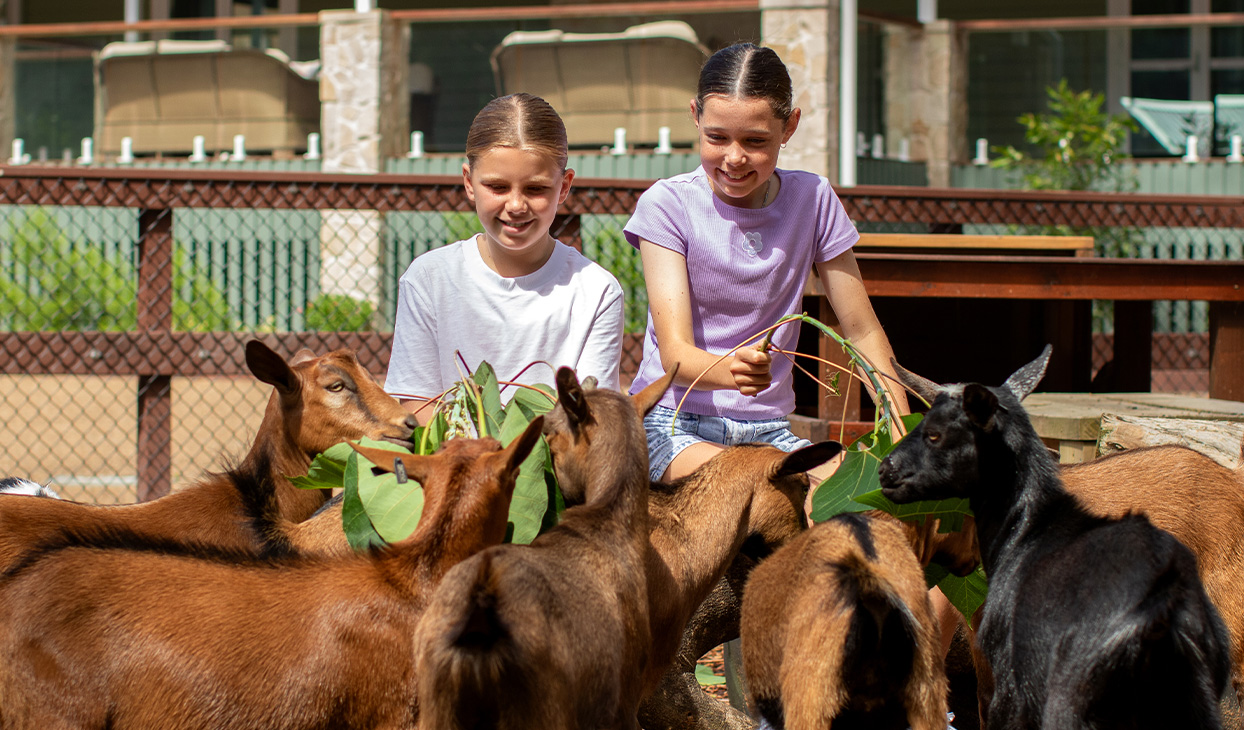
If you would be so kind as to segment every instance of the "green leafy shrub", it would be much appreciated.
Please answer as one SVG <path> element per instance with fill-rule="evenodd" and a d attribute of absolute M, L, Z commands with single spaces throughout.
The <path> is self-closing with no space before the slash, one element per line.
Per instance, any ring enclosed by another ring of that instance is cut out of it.
<path fill-rule="evenodd" d="M 307 304 L 305 315 L 306 329 L 314 331 L 353 332 L 374 330 L 374 307 L 370 302 L 357 299 L 348 295 L 322 294 Z"/>
<path fill-rule="evenodd" d="M 20 220 L 9 220 L 6 241 L 0 243 L 0 328 L 11 331 L 132 331 L 137 325 L 137 278 L 132 262 L 123 256 L 106 257 L 102 246 L 71 241 L 61 227 L 41 208 L 34 208 Z M 229 319 L 226 297 L 205 273 L 192 266 L 184 247 L 176 245 L 173 254 L 173 329 L 180 331 L 227 331 L 239 329 L 240 324 Z"/>

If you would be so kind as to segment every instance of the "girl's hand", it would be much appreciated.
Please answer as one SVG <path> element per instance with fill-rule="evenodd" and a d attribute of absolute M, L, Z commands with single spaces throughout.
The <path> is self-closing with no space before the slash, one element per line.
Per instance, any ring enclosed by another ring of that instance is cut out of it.
<path fill-rule="evenodd" d="M 761 344 L 742 348 L 736 350 L 730 362 L 729 371 L 739 392 L 746 396 L 755 396 L 767 389 L 771 383 L 771 354 L 761 349 Z"/>

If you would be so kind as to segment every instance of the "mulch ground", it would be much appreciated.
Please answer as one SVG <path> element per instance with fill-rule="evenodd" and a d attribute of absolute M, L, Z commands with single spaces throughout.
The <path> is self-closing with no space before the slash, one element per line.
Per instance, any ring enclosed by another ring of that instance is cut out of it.
<path fill-rule="evenodd" d="M 699 660 L 698 664 L 708 667 L 710 671 L 717 676 L 724 677 L 724 664 L 722 647 L 718 646 Z M 729 697 L 726 685 L 724 683 L 715 685 L 701 685 L 702 689 L 711 696 L 722 701 L 728 701 Z"/>

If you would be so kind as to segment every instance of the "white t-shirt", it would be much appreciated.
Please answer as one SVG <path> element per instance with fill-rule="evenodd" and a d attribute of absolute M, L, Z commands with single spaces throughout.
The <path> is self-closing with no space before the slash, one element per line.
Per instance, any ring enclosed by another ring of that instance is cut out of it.
<path fill-rule="evenodd" d="M 594 375 L 601 386 L 618 390 L 623 324 L 623 292 L 615 277 L 571 247 L 557 241 L 550 259 L 533 274 L 512 278 L 501 277 L 486 265 L 473 238 L 426 252 L 415 259 L 400 279 L 393 344 L 385 389 L 397 398 L 434 398 L 462 379 L 463 371 L 457 352 L 473 372 L 483 360 L 491 364 L 499 379 L 553 385 L 556 368 L 565 365 L 575 369 L 580 379 Z M 503 400 L 508 400 L 516 389 L 504 389 Z"/>

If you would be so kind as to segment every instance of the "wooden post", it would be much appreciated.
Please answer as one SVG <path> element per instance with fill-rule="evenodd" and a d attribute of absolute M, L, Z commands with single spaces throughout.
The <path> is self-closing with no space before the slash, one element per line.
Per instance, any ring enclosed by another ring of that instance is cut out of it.
<path fill-rule="evenodd" d="M 1114 302 L 1114 342 L 1113 365 L 1114 373 L 1112 390 L 1119 392 L 1149 392 L 1152 388 L 1152 353 L 1153 305 L 1151 301 L 1121 301 Z"/>
<path fill-rule="evenodd" d="M 139 501 L 147 501 L 167 494 L 171 487 L 171 439 L 172 427 L 171 378 L 169 373 L 139 372 L 137 394 L 138 419 L 137 424 L 137 489 Z M 169 332 L 172 328 L 173 255 L 172 211 L 168 209 L 147 209 L 140 212 L 138 241 L 137 324 L 141 332 Z"/>
<path fill-rule="evenodd" d="M 1209 302 L 1210 350 L 1210 375 L 1209 394 L 1211 398 L 1244 402 L 1244 368 L 1239 366 L 1244 360 L 1244 302 Z"/>

